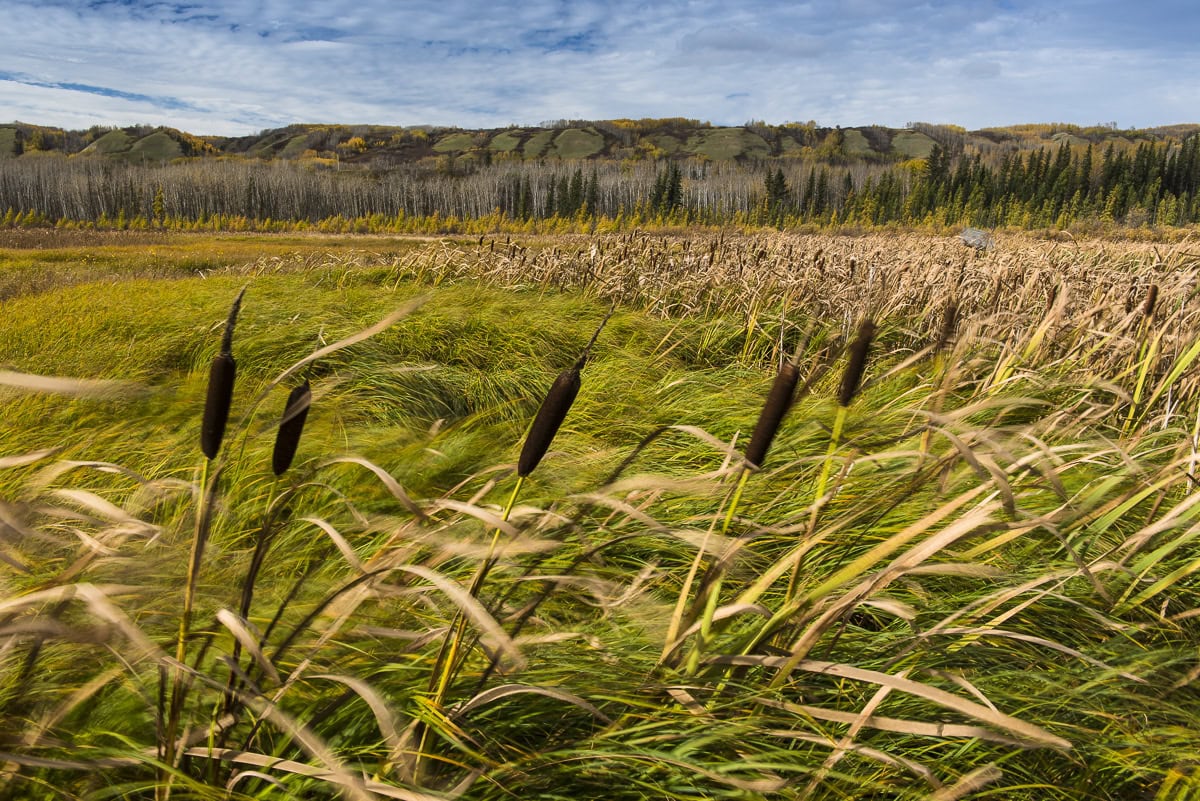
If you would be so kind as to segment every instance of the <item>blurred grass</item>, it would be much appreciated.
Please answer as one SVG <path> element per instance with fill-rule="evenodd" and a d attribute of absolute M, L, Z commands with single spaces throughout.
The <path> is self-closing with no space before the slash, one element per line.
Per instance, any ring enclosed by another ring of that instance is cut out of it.
<path fill-rule="evenodd" d="M 797 313 L 784 327 L 776 310 L 717 300 L 673 316 L 639 294 L 619 305 L 583 374 L 583 389 L 514 515 L 519 534 L 482 599 L 510 631 L 517 629 L 528 666 L 484 680 L 484 651 L 474 651 L 453 691 L 461 703 L 484 687 L 533 686 L 552 694 L 520 693 L 490 701 L 449 722 L 429 710 L 425 690 L 439 636 L 454 607 L 404 571 L 416 566 L 467 583 L 490 527 L 441 501 L 502 504 L 524 430 L 556 372 L 573 362 L 611 301 L 599 293 L 565 286 L 555 271 L 492 273 L 498 258 L 463 265 L 439 251 L 446 243 L 281 238 L 182 238 L 150 256 L 143 241 L 3 252 L 27 273 L 20 290 L 1 300 L 0 370 L 135 381 L 141 392 L 103 401 L 0 389 L 0 458 L 57 449 L 49 457 L 0 469 L 5 554 L 20 557 L 28 573 L 0 565 L 0 604 L 75 580 L 112 588 L 112 601 L 155 642 L 169 640 L 193 517 L 190 484 L 199 480 L 198 413 L 231 298 L 248 287 L 233 349 L 240 373 L 211 548 L 200 576 L 198 621 L 231 604 L 271 497 L 282 500 L 250 623 L 262 631 L 282 606 L 272 647 L 296 630 L 296 640 L 272 664 L 285 676 L 311 659 L 316 666 L 280 696 L 280 706 L 361 773 L 400 784 L 375 710 L 362 696 L 319 674 L 352 675 L 380 695 L 400 728 L 421 719 L 438 732 L 426 790 L 444 790 L 473 775 L 464 798 L 926 798 L 979 768 L 1004 772 L 976 796 L 1041 799 L 1183 798 L 1193 790 L 1199 595 L 1193 564 L 1194 519 L 1186 462 L 1197 399 L 1187 376 L 1172 387 L 1168 404 L 1125 433 L 1122 392 L 1138 344 L 1121 334 L 1093 334 L 1104 346 L 1081 358 L 1071 317 L 1048 317 L 1052 333 L 1043 348 L 1028 343 L 1048 312 L 1042 295 L 1023 291 L 1003 335 L 963 332 L 958 350 L 905 365 L 928 322 L 896 312 L 885 320 L 861 398 L 849 409 L 836 494 L 814 507 L 814 480 L 830 434 L 838 369 L 827 372 L 793 408 L 762 472 L 751 477 L 727 544 L 741 549 L 726 567 L 721 600 L 733 611 L 714 630 L 708 657 L 778 658 L 808 636 L 806 657 L 915 681 L 1034 724 L 1070 741 L 1070 751 L 990 737 L 933 736 L 915 724 L 952 726 L 978 723 L 927 699 L 802 667 L 783 680 L 765 661 L 734 669 L 703 661 L 695 673 L 661 658 L 671 613 L 697 545 L 722 514 L 729 483 L 713 476 L 729 458 L 721 443 L 747 435 L 774 374 L 775 342 L 824 321 L 831 329 L 849 327 L 844 314 Z M 25 732 L 53 709 L 65 709 L 52 735 L 34 746 L 0 739 L 0 753 L 27 759 L 142 755 L 153 744 L 153 672 L 126 655 L 128 644 L 86 608 L 70 604 L 0 617 L 0 722 Z M 312 409 L 293 473 L 276 485 L 269 473 L 270 447 L 288 385 L 251 416 L 250 402 L 283 368 L 421 296 L 417 310 L 368 340 L 314 363 Z M 71 771 L 26 763 L 15 775 L 8 797 L 152 798 L 154 772 L 139 764 Z M 787 570 L 758 593 L 756 582 L 807 548 L 797 584 L 810 598 L 759 639 L 760 611 L 732 606 L 752 593 L 767 617 L 787 606 Z M 358 574 L 320 520 L 342 535 L 353 558 L 390 571 L 367 594 L 332 597 Z M 418 523 L 361 463 L 329 462 L 343 456 L 363 458 L 387 471 L 430 511 Z M 226 798 L 201 760 L 185 768 L 173 798 Z M 913 555 L 962 516 L 987 521 L 893 575 L 892 561 Z M 313 760 L 277 727 L 266 727 L 251 750 L 290 760 Z M 325 781 L 273 773 L 294 798 L 335 797 Z M 220 689 L 229 638 L 215 623 L 204 667 Z M 832 279 L 809 309 L 845 302 Z M 249 797 L 280 796 L 254 777 L 237 788 Z M 1193 316 L 1157 322 L 1186 340 Z M 78 492 L 97 493 L 138 523 L 96 506 Z M 93 696 L 69 695 L 118 665 Z M 936 424 L 927 459 L 919 455 L 923 425 Z M 1012 358 L 1013 375 L 997 383 L 997 362 Z M 107 467 L 64 462 L 115 462 L 146 480 Z M 188 262 L 203 252 L 209 266 L 196 276 Z M 806 345 L 802 376 L 813 366 L 816 343 Z M 961 501 L 944 525 L 929 516 Z M 726 251 L 741 266 L 757 249 Z M 202 703 L 192 712 L 202 726 L 212 715 Z M 1146 369 L 1164 381 L 1172 361 Z M 620 465 L 624 484 L 601 486 Z M 552 693 L 584 698 L 599 714 Z"/>

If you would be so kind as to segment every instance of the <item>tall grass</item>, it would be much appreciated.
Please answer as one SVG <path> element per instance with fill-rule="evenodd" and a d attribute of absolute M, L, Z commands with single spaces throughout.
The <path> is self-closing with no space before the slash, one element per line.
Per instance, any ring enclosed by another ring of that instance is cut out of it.
<path fill-rule="evenodd" d="M 1186 246 L 1161 254 L 1021 242 L 967 259 L 938 242 L 786 238 L 663 240 L 628 237 L 577 243 L 434 243 L 404 256 L 371 254 L 283 268 L 250 262 L 204 280 L 129 282 L 120 295 L 84 285 L 4 301 L 9 336 L 0 346 L 0 523 L 0 761 L 8 797 L 150 798 L 169 784 L 172 798 L 334 797 L 877 798 L 1184 798 L 1196 792 L 1196 585 L 1197 319 L 1191 308 L 1200 261 Z M 237 332 L 238 380 L 205 557 L 195 579 L 194 634 L 173 658 L 188 543 L 205 492 L 194 458 L 206 368 L 232 295 L 252 280 Z M 569 369 L 560 394 L 573 400 L 531 468 L 520 444 L 555 373 L 574 363 L 611 302 L 618 309 L 592 348 L 582 392 Z M 139 344 L 93 332 L 90 355 L 32 344 L 64 307 L 83 331 L 138 330 Z M 275 448 L 297 399 L 277 390 L 305 374 L 311 398 L 301 445 L 281 471 Z M 850 397 L 834 359 L 867 315 L 878 324 Z M 160 671 L 188 676 L 176 737 L 155 724 Z M 141 392 L 111 383 L 126 368 Z"/>

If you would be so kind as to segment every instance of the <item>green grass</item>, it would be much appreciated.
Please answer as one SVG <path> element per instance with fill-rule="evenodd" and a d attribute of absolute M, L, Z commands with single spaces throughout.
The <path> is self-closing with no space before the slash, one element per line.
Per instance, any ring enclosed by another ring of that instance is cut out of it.
<path fill-rule="evenodd" d="M 682 151 L 684 144 L 679 137 L 668 134 L 652 134 L 646 138 L 656 147 L 669 155 L 673 155 Z"/>
<path fill-rule="evenodd" d="M 934 140 L 925 134 L 914 131 L 901 131 L 894 136 L 892 142 L 892 149 L 907 158 L 927 158 L 936 144 Z"/>
<path fill-rule="evenodd" d="M 299 158 L 307 148 L 308 134 L 299 134 L 289 139 L 284 147 L 278 154 L 280 158 L 290 159 Z"/>
<path fill-rule="evenodd" d="M 433 151 L 441 153 L 451 153 L 464 152 L 470 149 L 474 146 L 474 135 L 469 133 L 454 133 L 441 138 L 433 147 Z"/>
<path fill-rule="evenodd" d="M 550 147 L 556 132 L 553 130 L 541 130 L 526 139 L 522 148 L 522 153 L 525 159 L 539 158 L 544 155 L 547 149 Z"/>
<path fill-rule="evenodd" d="M 134 142 L 126 158 L 137 162 L 156 163 L 167 162 L 182 156 L 182 150 L 178 142 L 165 132 L 157 131 Z"/>
<path fill-rule="evenodd" d="M 104 155 L 111 155 L 128 151 L 132 147 L 134 140 L 122 130 L 114 130 L 106 133 L 90 144 L 83 152 Z"/>
<path fill-rule="evenodd" d="M 842 149 L 848 156 L 862 156 L 874 154 L 874 152 L 864 134 L 855 129 L 845 129 L 842 131 L 843 137 Z"/>
<path fill-rule="evenodd" d="M 9 127 L 0 127 L 0 159 L 7 158 L 15 157 L 14 151 L 17 129 Z"/>
<path fill-rule="evenodd" d="M 554 138 L 554 155 L 563 159 L 583 159 L 598 154 L 604 149 L 605 143 L 604 137 L 593 129 L 572 129 L 565 129 Z"/>
<path fill-rule="evenodd" d="M 759 136 L 742 128 L 716 129 L 698 133 L 689 138 L 685 146 L 688 152 L 716 160 L 732 160 L 743 157 L 759 158 L 770 155 L 770 146 Z"/>
<path fill-rule="evenodd" d="M 171 798 L 342 797 L 330 779 L 300 775 L 317 767 L 369 782 L 358 797 L 390 788 L 488 798 L 923 798 L 978 777 L 976 797 L 1085 799 L 1178 798 L 1194 792 L 1198 575 L 1192 546 L 1200 510 L 1187 474 L 1197 405 L 1194 317 L 1182 303 L 1200 267 L 1181 250 L 1120 267 L 1046 245 L 982 256 L 959 281 L 927 242 L 787 238 L 633 243 L 622 238 L 527 240 L 542 274 L 480 243 L 261 238 L 171 240 L 153 255 L 104 246 L 108 275 L 82 281 L 83 247 L 25 252 L 26 287 L 1 300 L 0 370 L 126 381 L 103 398 L 27 391 L 0 383 L 0 638 L 0 731 L 23 733 L 2 749 L 10 797 L 151 798 L 166 782 L 154 765 L 156 697 L 173 655 L 187 551 L 200 527 L 208 533 L 187 660 L 197 669 L 182 714 L 197 743 L 173 780 Z M 232 345 L 239 376 L 210 523 L 197 528 L 198 426 L 207 373 L 233 296 L 247 287 Z M 829 441 L 842 362 L 821 353 L 873 287 L 881 325 L 861 393 L 848 408 L 826 498 L 814 498 Z M 576 359 L 614 300 L 619 301 L 582 373 L 582 387 L 544 462 L 530 475 L 503 523 L 523 434 L 553 377 Z M 765 461 L 729 512 L 741 448 L 772 382 L 779 338 L 792 343 L 804 385 Z M 369 328 L 399 307 L 406 315 L 304 368 L 315 397 L 294 469 L 275 482 L 267 465 L 282 401 L 301 376 L 273 379 L 307 354 Z M 1069 300 L 1116 274 L 1156 269 L 1162 317 L 1144 321 L 1104 293 L 1103 323 L 1066 313 Z M 432 691 L 440 654 L 497 525 L 500 555 L 476 593 L 472 620 L 496 622 L 481 643 L 466 631 L 443 696 Z M 991 275 L 1058 260 L 1070 289 L 1049 312 L 1039 291 L 992 292 Z M 866 269 L 848 273 L 849 256 L 886 245 L 918 276 L 880 288 Z M 956 287 L 963 315 L 952 350 L 913 357 L 929 341 L 948 287 Z M 241 585 L 262 532 L 271 537 L 247 621 L 236 621 Z M 250 680 L 226 735 L 214 727 L 234 660 Z M 183 265 L 202 248 L 220 265 L 198 277 Z M 233 644 L 244 632 L 267 643 L 257 659 Z M 240 765 L 209 760 L 209 746 L 236 750 Z"/>
<path fill-rule="evenodd" d="M 518 149 L 521 144 L 521 137 L 523 132 L 519 130 L 503 131 L 491 139 L 488 146 L 491 150 L 499 152 L 512 152 Z"/>

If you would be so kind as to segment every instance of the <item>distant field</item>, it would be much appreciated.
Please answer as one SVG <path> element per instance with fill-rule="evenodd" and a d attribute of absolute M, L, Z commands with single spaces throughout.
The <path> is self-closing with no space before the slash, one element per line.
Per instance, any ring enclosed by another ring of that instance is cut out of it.
<path fill-rule="evenodd" d="M 129 157 L 132 161 L 165 162 L 182 156 L 182 150 L 178 142 L 164 132 L 159 131 L 140 139 L 131 146 Z"/>
<path fill-rule="evenodd" d="M 510 152 L 514 151 L 520 146 L 521 142 L 520 136 L 522 132 L 518 130 L 506 131 L 499 134 L 492 138 L 489 144 L 490 149 L 501 152 Z"/>
<path fill-rule="evenodd" d="M 83 152 L 88 153 L 92 152 L 105 155 L 123 152 L 129 150 L 134 140 L 122 130 L 113 130 L 101 136 L 85 148 Z"/>
<path fill-rule="evenodd" d="M 525 158 L 537 158 L 543 155 L 550 145 L 557 131 L 552 130 L 543 130 L 535 133 L 525 140 L 522 151 Z"/>
<path fill-rule="evenodd" d="M 1188 799 L 1200 793 L 1196 642 L 1200 641 L 1196 421 L 1200 412 L 1200 256 L 1194 247 L 998 235 L 992 250 L 975 252 L 951 236 L 700 233 L 444 238 L 204 235 L 0 229 L 0 626 L 0 734 L 0 784 L 11 797 L 152 798 L 170 783 L 174 799 L 703 799 Z M 200 454 L 202 419 L 232 361 L 231 407 L 215 460 Z M 276 468 L 296 419 L 304 424 L 292 462 Z M 308 388 L 306 418 L 284 412 Z"/>
<path fill-rule="evenodd" d="M 843 140 L 842 150 L 848 155 L 855 156 L 869 155 L 874 152 L 865 136 L 859 131 L 852 129 L 847 129 L 842 132 Z"/>
<path fill-rule="evenodd" d="M 465 133 L 451 135 L 441 139 L 432 147 L 435 151 L 443 153 L 458 152 L 462 152 L 471 149 L 474 145 L 474 138 L 472 134 Z"/>
<path fill-rule="evenodd" d="M 909 158 L 927 158 L 932 150 L 936 143 L 933 139 L 922 133 L 914 131 L 901 131 L 892 138 L 892 149 Z"/>
<path fill-rule="evenodd" d="M 0 159 L 13 157 L 16 135 L 16 129 L 0 127 Z"/>
<path fill-rule="evenodd" d="M 554 139 L 554 152 L 557 157 L 565 159 L 584 159 L 601 152 L 605 145 L 604 138 L 594 130 L 582 129 L 567 129 L 558 134 Z"/>
<path fill-rule="evenodd" d="M 761 156 L 769 154 L 769 146 L 762 138 L 742 128 L 718 129 L 701 132 L 692 136 L 685 145 L 686 151 L 717 160 L 733 159 L 741 156 Z"/>

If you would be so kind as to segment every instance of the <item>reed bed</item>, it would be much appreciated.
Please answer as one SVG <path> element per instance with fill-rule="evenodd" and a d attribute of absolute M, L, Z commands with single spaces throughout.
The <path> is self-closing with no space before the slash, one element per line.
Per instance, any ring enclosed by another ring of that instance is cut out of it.
<path fill-rule="evenodd" d="M 0 463 L 0 798 L 869 798 L 1186 799 L 1200 792 L 1195 721 L 1200 714 L 1200 560 L 1197 555 L 1200 323 L 1195 312 L 1200 248 L 1000 239 L 988 253 L 923 237 L 632 236 L 593 239 L 434 241 L 420 247 L 246 260 L 179 287 L 183 331 L 141 347 L 147 365 L 134 384 L 116 382 L 122 363 L 97 336 L 90 373 L 67 352 L 33 359 L 27 341 L 56 303 L 53 295 L 8 300 Z M 200 448 L 207 365 L 235 351 L 238 367 L 227 431 Z M 234 295 L 246 285 L 233 343 L 221 343 Z M 192 355 L 181 365 L 150 351 L 183 343 Z M 95 311 L 117 301 L 61 290 Z M 189 568 L 188 544 L 202 532 L 206 546 Z M 138 414 L 123 433 L 104 427 Z"/>

